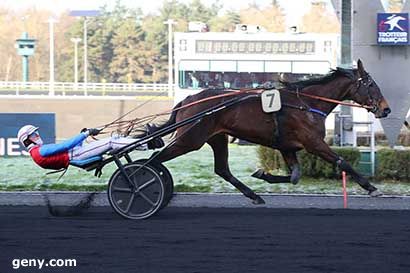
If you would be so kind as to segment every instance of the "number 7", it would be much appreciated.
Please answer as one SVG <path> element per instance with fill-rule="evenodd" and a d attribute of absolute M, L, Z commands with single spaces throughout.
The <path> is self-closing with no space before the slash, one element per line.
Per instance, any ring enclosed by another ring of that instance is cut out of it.
<path fill-rule="evenodd" d="M 274 100 L 275 96 L 275 93 L 269 93 L 271 94 L 266 94 L 266 97 L 271 97 L 269 105 L 269 107 L 272 107 L 273 105 Z"/>

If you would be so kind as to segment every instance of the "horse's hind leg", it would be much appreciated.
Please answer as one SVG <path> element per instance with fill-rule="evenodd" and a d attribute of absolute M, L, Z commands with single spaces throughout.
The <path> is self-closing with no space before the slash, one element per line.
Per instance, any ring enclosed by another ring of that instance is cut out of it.
<path fill-rule="evenodd" d="M 212 137 L 206 142 L 212 147 L 214 154 L 214 164 L 215 173 L 222 177 L 222 178 L 230 183 L 247 197 L 253 200 L 252 202 L 255 204 L 264 204 L 265 202 L 260 196 L 256 194 L 249 188 L 236 178 L 232 174 L 229 169 L 228 158 L 228 136 L 224 134 L 220 134 Z"/>
<path fill-rule="evenodd" d="M 291 174 L 290 176 L 278 176 L 270 174 L 266 172 L 261 169 L 256 170 L 251 176 L 260 179 L 264 180 L 271 184 L 276 183 L 291 183 L 295 185 L 297 184 L 299 180 L 301 175 L 299 163 L 297 159 L 296 152 L 292 151 L 281 151 L 281 153 L 286 163 Z"/>

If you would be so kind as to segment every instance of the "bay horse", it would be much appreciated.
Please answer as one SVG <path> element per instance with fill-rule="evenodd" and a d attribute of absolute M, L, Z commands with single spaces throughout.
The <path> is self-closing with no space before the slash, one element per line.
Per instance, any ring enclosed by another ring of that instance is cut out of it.
<path fill-rule="evenodd" d="M 337 101 L 351 100 L 367 108 L 378 118 L 386 117 L 391 111 L 377 84 L 365 70 L 359 59 L 357 69 L 348 69 L 338 68 L 323 77 L 294 82 L 283 82 L 284 87 L 279 90 L 281 95 L 282 107 L 280 111 L 270 114 L 263 112 L 260 97 L 250 99 L 204 118 L 198 123 L 193 126 L 187 125 L 176 130 L 176 143 L 165 148 L 155 156 L 155 161 L 164 162 L 200 148 L 206 143 L 210 145 L 214 154 L 214 172 L 229 182 L 247 197 L 251 199 L 254 204 L 263 204 L 264 200 L 230 173 L 228 161 L 228 135 L 254 143 L 279 150 L 290 172 L 289 176 L 275 176 L 259 170 L 251 175 L 271 183 L 290 183 L 297 184 L 301 176 L 301 169 L 296 155 L 297 151 L 304 149 L 308 152 L 318 156 L 330 163 L 335 164 L 343 171 L 350 175 L 371 196 L 377 196 L 381 194 L 368 180 L 353 169 L 350 164 L 331 150 L 324 140 L 325 134 L 325 117 L 338 105 Z M 168 121 L 158 126 L 156 130 L 162 129 L 179 121 L 186 119 L 228 99 L 223 97 L 194 104 L 198 100 L 225 93 L 227 91 L 208 89 L 188 97 L 175 106 L 174 110 L 188 104 L 193 105 L 173 112 Z M 310 95 L 331 99 L 329 101 L 320 100 Z M 239 92 L 237 96 L 245 96 Z"/>

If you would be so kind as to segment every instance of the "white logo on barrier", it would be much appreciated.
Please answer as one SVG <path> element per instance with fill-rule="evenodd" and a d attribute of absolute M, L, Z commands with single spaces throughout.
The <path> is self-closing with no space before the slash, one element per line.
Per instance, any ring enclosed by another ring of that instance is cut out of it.
<path fill-rule="evenodd" d="M 19 142 L 17 138 L 10 138 L 4 139 L 6 138 L 0 138 L 0 156 L 12 156 L 29 155 L 29 153 L 23 150 L 22 151 L 18 151 L 20 150 L 20 146 Z"/>
<path fill-rule="evenodd" d="M 267 90 L 263 92 L 261 96 L 262 108 L 264 112 L 269 113 L 279 111 L 281 108 L 281 104 L 280 93 L 278 90 L 272 89 L 274 90 Z"/>
<path fill-rule="evenodd" d="M 397 28 L 401 31 L 406 31 L 399 25 L 399 21 L 404 20 L 406 20 L 406 18 L 399 16 L 398 17 L 395 13 L 394 15 L 387 17 L 388 21 L 386 21 L 383 23 L 389 25 L 389 29 L 387 30 L 391 31 Z"/>

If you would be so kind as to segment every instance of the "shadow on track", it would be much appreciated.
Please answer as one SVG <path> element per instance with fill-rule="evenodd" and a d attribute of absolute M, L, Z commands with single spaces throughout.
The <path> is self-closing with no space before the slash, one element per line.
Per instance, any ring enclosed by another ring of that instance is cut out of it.
<path fill-rule="evenodd" d="M 58 217 L 77 216 L 81 215 L 82 214 L 91 207 L 91 204 L 95 197 L 98 192 L 93 192 L 88 194 L 84 197 L 76 204 L 72 206 L 60 206 L 52 205 L 50 200 L 47 194 L 42 195 L 49 212 L 52 216 Z"/>

